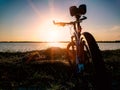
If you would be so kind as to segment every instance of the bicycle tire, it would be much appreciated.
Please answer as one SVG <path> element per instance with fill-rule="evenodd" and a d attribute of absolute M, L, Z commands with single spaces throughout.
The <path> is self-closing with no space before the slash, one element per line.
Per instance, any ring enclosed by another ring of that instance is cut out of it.
<path fill-rule="evenodd" d="M 86 62 L 85 63 L 87 62 L 87 64 L 85 64 L 88 70 L 89 67 L 89 69 L 92 68 L 93 76 L 93 82 L 92 82 L 94 86 L 95 90 L 111 90 L 111 87 L 110 78 L 109 78 L 106 70 L 104 61 L 100 50 L 95 39 L 94 38 L 90 33 L 86 32 L 84 32 L 83 34 L 82 32 L 80 39 L 84 46 L 85 49 L 86 47 L 86 52 L 85 50 L 86 55 L 84 56 L 88 55 L 88 58 L 86 59 L 89 59 L 84 61 Z M 90 66 L 89 64 L 88 68 L 87 66 L 88 62 L 89 62 Z M 91 60 L 89 61 L 88 60 Z"/>

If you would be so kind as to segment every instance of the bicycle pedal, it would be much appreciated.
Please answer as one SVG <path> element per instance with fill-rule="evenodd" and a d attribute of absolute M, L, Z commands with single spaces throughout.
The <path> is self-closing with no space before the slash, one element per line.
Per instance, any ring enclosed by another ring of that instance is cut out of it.
<path fill-rule="evenodd" d="M 84 64 L 78 64 L 77 67 L 77 73 L 82 73 L 84 70 Z"/>

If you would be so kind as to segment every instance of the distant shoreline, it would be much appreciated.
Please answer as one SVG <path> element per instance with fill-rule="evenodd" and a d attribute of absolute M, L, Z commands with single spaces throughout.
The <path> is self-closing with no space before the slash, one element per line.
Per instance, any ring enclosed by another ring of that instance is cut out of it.
<path fill-rule="evenodd" d="M 53 42 L 41 41 L 0 41 L 0 43 L 69 43 L 71 41 L 65 41 Z"/>
<path fill-rule="evenodd" d="M 42 41 L 0 41 L 0 43 L 69 43 L 71 41 L 64 41 L 54 42 Z M 117 41 L 97 41 L 97 43 L 120 43 L 120 40 L 115 40 Z"/>
<path fill-rule="evenodd" d="M 120 43 L 120 40 L 115 40 L 117 41 L 97 41 L 97 43 Z"/>

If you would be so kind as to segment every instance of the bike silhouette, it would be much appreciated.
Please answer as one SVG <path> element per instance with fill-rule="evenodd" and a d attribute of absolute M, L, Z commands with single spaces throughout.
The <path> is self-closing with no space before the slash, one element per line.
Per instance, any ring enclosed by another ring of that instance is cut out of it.
<path fill-rule="evenodd" d="M 77 74 L 78 77 L 81 76 L 85 78 L 85 77 L 89 77 L 87 78 L 86 79 L 86 84 L 87 82 L 86 88 L 89 88 L 86 90 L 110 90 L 110 82 L 106 71 L 105 64 L 103 59 L 99 48 L 96 41 L 92 35 L 88 32 L 82 32 L 82 29 L 80 24 L 83 20 L 87 19 L 87 17 L 83 15 L 85 15 L 87 10 L 86 11 L 86 6 L 87 5 L 83 4 L 78 7 L 74 6 L 72 6 L 69 8 L 71 17 L 72 16 L 75 17 L 76 20 L 71 22 L 57 22 L 53 21 L 54 24 L 57 25 L 61 26 L 72 25 L 73 27 L 73 32 L 74 30 L 72 37 L 71 35 L 71 40 L 69 44 L 67 46 L 67 50 L 68 60 L 71 66 L 75 67 L 74 69 Z M 79 86 L 78 84 L 77 86 Z"/>

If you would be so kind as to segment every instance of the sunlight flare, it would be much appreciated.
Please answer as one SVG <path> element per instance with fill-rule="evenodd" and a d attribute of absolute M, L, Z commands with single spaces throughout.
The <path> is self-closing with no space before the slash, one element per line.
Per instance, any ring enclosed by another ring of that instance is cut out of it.
<path fill-rule="evenodd" d="M 53 19 L 50 15 L 50 17 L 45 18 L 47 19 L 42 20 L 42 24 L 41 22 L 40 25 L 38 29 L 37 30 L 37 34 L 36 34 L 41 41 L 54 42 L 64 41 L 63 40 L 63 36 L 65 40 L 66 36 L 68 36 L 68 31 L 67 33 L 67 35 L 65 31 L 67 31 L 69 30 L 64 30 L 67 28 L 63 27 L 57 26 L 53 24 L 53 20 L 56 20 L 55 17 Z M 60 21 L 63 19 L 60 20 L 60 17 L 59 20 L 56 21 Z M 59 18 L 59 15 L 58 16 Z"/>

